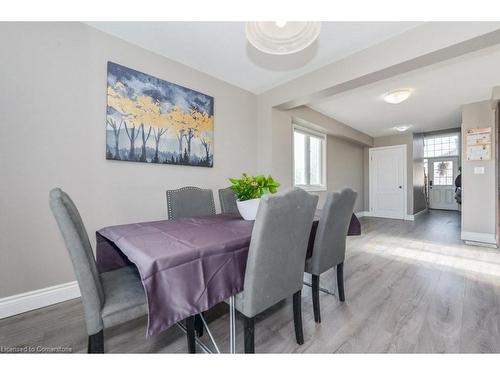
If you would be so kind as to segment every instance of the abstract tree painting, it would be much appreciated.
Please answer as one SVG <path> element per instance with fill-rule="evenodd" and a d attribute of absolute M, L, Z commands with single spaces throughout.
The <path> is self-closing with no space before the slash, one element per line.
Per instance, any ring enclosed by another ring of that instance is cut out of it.
<path fill-rule="evenodd" d="M 201 93 L 154 77 L 108 61 L 107 82 L 106 149 L 106 159 L 116 160 L 209 167 L 213 167 L 214 98 Z"/>

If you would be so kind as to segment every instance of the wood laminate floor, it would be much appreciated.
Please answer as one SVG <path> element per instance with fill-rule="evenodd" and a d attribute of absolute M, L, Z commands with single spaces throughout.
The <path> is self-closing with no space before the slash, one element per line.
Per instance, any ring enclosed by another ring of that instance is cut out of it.
<path fill-rule="evenodd" d="M 460 239 L 460 215 L 456 212 L 432 211 L 418 217 L 415 222 L 372 218 L 361 218 L 363 235 L 349 238 L 347 256 L 344 269 L 346 294 L 346 302 L 341 304 L 336 297 L 321 293 L 322 324 L 314 323 L 310 289 L 304 286 L 303 299 L 304 345 L 297 346 L 294 337 L 291 300 L 282 302 L 256 319 L 256 351 L 271 353 L 291 352 L 296 353 L 455 353 L 500 352 L 500 254 L 498 250 L 464 245 Z M 76 299 L 16 316 L 0 320 L 0 346 L 16 346 L 69 347 L 74 352 L 85 352 L 87 339 L 80 300 Z M 105 352 L 118 353 L 130 352 L 149 353 L 185 353 L 187 349 L 185 336 L 176 326 L 151 339 L 145 339 L 146 319 L 139 320 L 105 331 Z M 226 305 L 220 305 L 209 314 L 210 327 L 222 350 L 228 351 L 228 314 Z M 331 271 L 321 278 L 321 285 L 336 292 L 335 273 Z M 242 320 L 237 318 L 237 352 L 243 352 L 243 333 Z M 202 339 L 208 342 L 206 333 Z"/>

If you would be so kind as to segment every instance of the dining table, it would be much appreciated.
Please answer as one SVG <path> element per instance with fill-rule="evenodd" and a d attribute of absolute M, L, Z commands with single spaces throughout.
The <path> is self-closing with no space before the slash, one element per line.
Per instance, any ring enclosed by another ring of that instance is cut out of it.
<path fill-rule="evenodd" d="M 144 288 L 148 310 L 147 337 L 154 336 L 176 324 L 181 324 L 184 319 L 206 311 L 223 301 L 228 301 L 230 313 L 230 352 L 235 353 L 235 321 L 234 296 L 243 290 L 246 263 L 254 221 L 244 220 L 237 214 L 216 214 L 207 216 L 133 223 L 109 226 L 98 230 L 96 234 L 96 259 L 99 272 L 101 273 L 127 266 L 135 266 Z M 312 256 L 315 235 L 321 213 L 319 209 L 315 215 L 311 228 L 306 258 Z M 347 235 L 359 235 L 361 231 L 361 224 L 353 213 Z"/>

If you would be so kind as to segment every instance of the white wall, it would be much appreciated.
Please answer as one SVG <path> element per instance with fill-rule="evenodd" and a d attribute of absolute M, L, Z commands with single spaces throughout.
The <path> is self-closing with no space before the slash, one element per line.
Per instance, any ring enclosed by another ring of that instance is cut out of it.
<path fill-rule="evenodd" d="M 497 207 L 496 162 L 497 157 L 495 144 L 496 140 L 496 126 L 495 121 L 496 111 L 496 107 L 492 106 L 490 101 L 483 101 L 481 102 L 467 104 L 462 107 L 462 239 L 480 242 L 492 243 L 496 243 L 496 211 Z M 475 128 L 478 127 L 492 127 L 492 159 L 488 161 L 467 161 L 466 152 L 466 137 L 465 133 L 468 128 Z M 485 174 L 474 174 L 474 167 L 485 167 Z"/>
<path fill-rule="evenodd" d="M 0 298 L 74 280 L 72 267 L 48 205 L 48 194 L 51 187 L 60 186 L 72 196 L 80 210 L 91 239 L 95 240 L 95 231 L 103 226 L 131 222 L 165 218 L 165 190 L 186 185 L 196 185 L 214 189 L 227 186 L 227 178 L 244 172 L 256 173 L 256 97 L 250 93 L 172 61 L 78 23 L 0 23 L 1 62 L 0 67 L 0 215 Z M 148 164 L 105 160 L 106 68 L 108 60 L 205 93 L 215 97 L 215 133 L 214 168 Z"/>

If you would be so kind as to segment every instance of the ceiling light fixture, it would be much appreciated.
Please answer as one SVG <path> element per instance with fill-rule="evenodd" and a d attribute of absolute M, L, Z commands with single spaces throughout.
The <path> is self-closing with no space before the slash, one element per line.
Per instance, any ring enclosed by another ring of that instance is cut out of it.
<path fill-rule="evenodd" d="M 395 130 L 400 131 L 398 132 L 403 132 L 407 130 L 413 126 L 409 124 L 405 124 L 407 125 L 400 125 L 393 128 Z"/>
<path fill-rule="evenodd" d="M 392 104 L 398 104 L 408 99 L 412 93 L 412 89 L 397 89 L 384 94 L 383 99 L 386 102 Z"/>
<path fill-rule="evenodd" d="M 249 43 L 257 49 L 265 53 L 276 55 L 285 55 L 298 52 L 306 48 L 314 42 L 319 37 L 321 26 L 321 22 L 292 22 L 278 21 L 276 22 L 246 22 L 246 36 Z"/>

